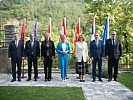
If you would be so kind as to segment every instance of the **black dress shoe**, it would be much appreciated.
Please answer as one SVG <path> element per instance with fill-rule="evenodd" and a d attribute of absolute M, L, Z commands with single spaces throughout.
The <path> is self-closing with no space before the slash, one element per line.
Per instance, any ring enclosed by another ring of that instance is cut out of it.
<path fill-rule="evenodd" d="M 37 79 L 36 77 L 34 81 L 37 81 Z"/>
<path fill-rule="evenodd" d="M 112 80 L 113 79 L 108 79 L 108 82 L 111 82 Z"/>
<path fill-rule="evenodd" d="M 95 82 L 95 79 L 93 79 L 92 82 Z"/>
<path fill-rule="evenodd" d="M 113 80 L 117 82 L 117 79 L 115 79 Z"/>
<path fill-rule="evenodd" d="M 21 79 L 18 79 L 19 82 L 21 82 Z"/>
<path fill-rule="evenodd" d="M 80 82 L 83 82 L 83 80 L 80 80 Z"/>
<path fill-rule="evenodd" d="M 66 79 L 69 79 L 69 77 L 66 77 Z"/>
<path fill-rule="evenodd" d="M 82 82 L 85 82 L 85 80 L 82 80 Z"/>
<path fill-rule="evenodd" d="M 102 82 L 102 79 L 99 79 L 100 82 Z"/>
<path fill-rule="evenodd" d="M 27 81 L 30 81 L 32 79 L 28 78 Z"/>
<path fill-rule="evenodd" d="M 13 82 L 17 80 L 13 79 L 10 81 Z"/>

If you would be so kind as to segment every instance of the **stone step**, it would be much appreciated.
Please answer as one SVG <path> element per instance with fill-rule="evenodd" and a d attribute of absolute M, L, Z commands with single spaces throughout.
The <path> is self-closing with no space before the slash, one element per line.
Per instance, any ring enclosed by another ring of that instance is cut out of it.
<path fill-rule="evenodd" d="M 52 73 L 60 73 L 60 69 L 57 68 L 52 68 Z M 68 69 L 68 72 L 69 74 L 75 74 L 76 72 L 75 69 Z M 38 68 L 38 73 L 44 73 L 44 68 Z M 22 69 L 22 73 L 28 73 L 28 69 L 25 69 L 24 70 Z M 32 68 L 32 74 L 34 72 L 34 69 Z M 25 71 L 23 72 L 23 71 Z"/>

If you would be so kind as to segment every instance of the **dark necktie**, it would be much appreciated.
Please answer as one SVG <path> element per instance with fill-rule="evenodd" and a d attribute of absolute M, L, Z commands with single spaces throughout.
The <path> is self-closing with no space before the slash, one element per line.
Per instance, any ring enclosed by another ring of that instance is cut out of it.
<path fill-rule="evenodd" d="M 96 40 L 96 45 L 98 48 L 98 40 Z"/>
<path fill-rule="evenodd" d="M 114 37 L 113 40 L 113 47 L 115 43 L 114 42 Z"/>

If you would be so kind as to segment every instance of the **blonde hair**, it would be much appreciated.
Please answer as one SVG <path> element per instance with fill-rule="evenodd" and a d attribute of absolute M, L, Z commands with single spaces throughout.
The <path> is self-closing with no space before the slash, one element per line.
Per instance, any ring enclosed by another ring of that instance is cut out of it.
<path fill-rule="evenodd" d="M 84 42 L 85 40 L 85 38 L 82 34 L 78 36 L 78 41 L 80 41 L 80 37 L 84 38 L 83 39 Z"/>

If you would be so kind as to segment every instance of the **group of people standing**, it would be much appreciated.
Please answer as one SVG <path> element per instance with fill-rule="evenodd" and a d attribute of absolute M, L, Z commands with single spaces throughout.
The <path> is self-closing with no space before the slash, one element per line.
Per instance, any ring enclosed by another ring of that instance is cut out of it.
<path fill-rule="evenodd" d="M 52 77 L 51 78 L 52 68 L 52 64 L 53 60 L 55 57 L 55 50 L 58 54 L 59 63 L 61 74 L 61 78 L 63 82 L 69 77 L 67 76 L 68 70 L 69 56 L 70 50 L 70 46 L 68 42 L 66 40 L 66 35 L 60 35 L 60 40 L 58 43 L 56 49 L 54 43 L 50 38 L 50 34 L 48 33 L 45 34 L 45 40 L 41 42 L 41 49 L 40 46 L 39 41 L 35 40 L 34 39 L 34 34 L 30 34 L 30 40 L 26 41 L 25 47 L 24 48 L 24 44 L 20 39 L 19 41 L 19 37 L 18 33 L 15 33 L 14 36 L 14 40 L 11 41 L 9 45 L 8 53 L 8 57 L 11 61 L 12 67 L 12 76 L 14 78 L 10 81 L 12 82 L 16 81 L 16 64 L 17 66 L 17 76 L 19 83 L 21 80 L 21 68 L 22 60 L 25 59 L 27 60 L 28 64 L 28 77 L 27 81 L 30 81 L 32 76 L 31 75 L 32 69 L 32 65 L 33 63 L 34 71 L 34 80 L 37 81 L 38 75 L 38 59 L 40 58 L 40 54 L 44 64 L 45 81 L 51 81 Z M 106 41 L 105 50 L 105 55 L 104 52 L 104 46 L 102 40 L 99 39 L 98 33 L 95 33 L 94 37 L 96 38 L 94 40 L 90 42 L 90 46 L 88 46 L 86 40 L 85 42 L 85 38 L 81 33 L 78 38 L 78 42 L 76 42 L 75 51 L 76 56 L 76 60 L 80 82 L 85 82 L 85 80 L 84 76 L 86 73 L 86 67 L 88 59 L 88 47 L 90 47 L 90 57 L 92 61 L 92 76 L 93 80 L 91 81 L 95 82 L 96 80 L 96 65 L 98 62 L 98 75 L 99 81 L 103 82 L 102 81 L 102 60 L 106 58 L 108 61 L 108 77 L 109 75 L 108 81 L 112 81 L 112 69 L 114 66 L 114 80 L 117 81 L 118 68 L 119 58 L 122 58 L 122 46 L 119 40 L 117 39 L 116 38 L 116 32 L 111 32 L 111 38 Z"/>

